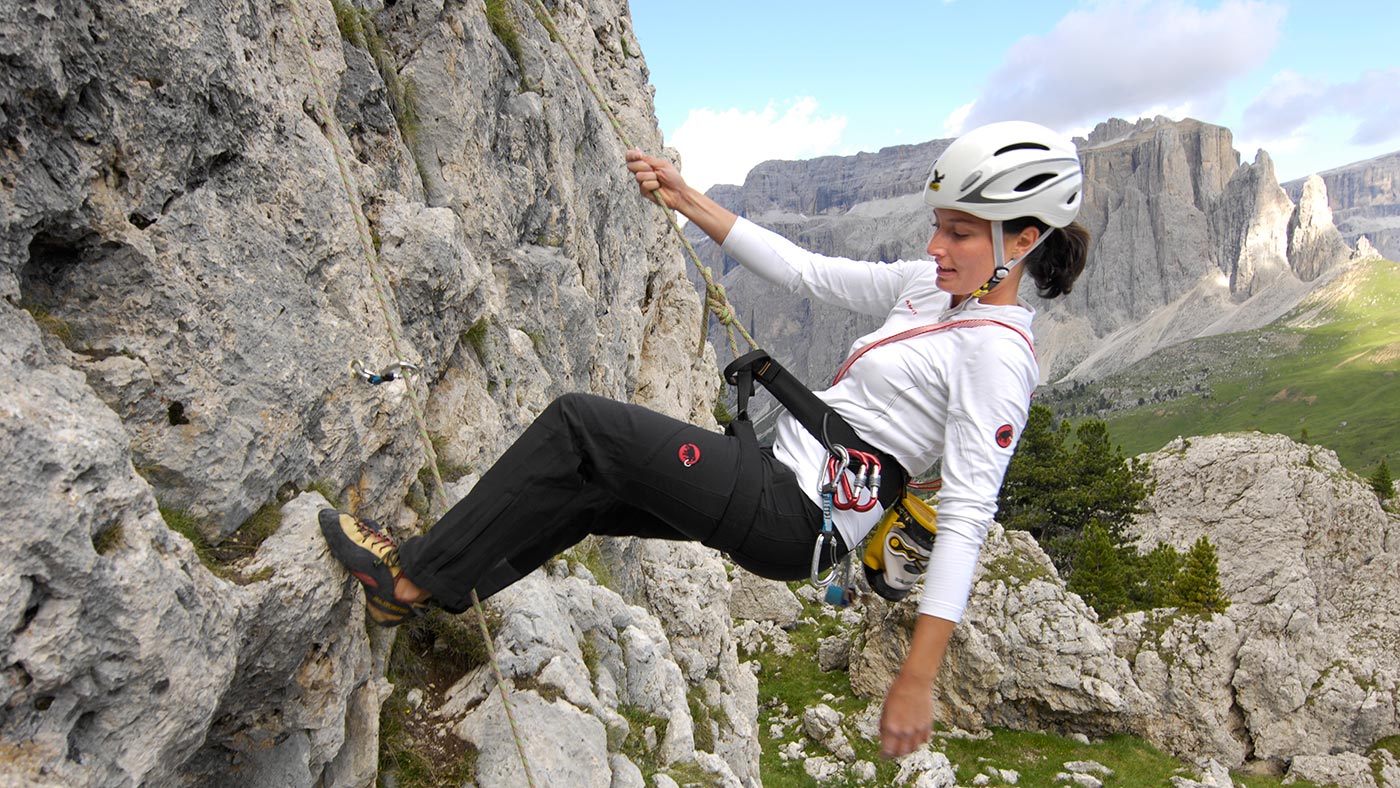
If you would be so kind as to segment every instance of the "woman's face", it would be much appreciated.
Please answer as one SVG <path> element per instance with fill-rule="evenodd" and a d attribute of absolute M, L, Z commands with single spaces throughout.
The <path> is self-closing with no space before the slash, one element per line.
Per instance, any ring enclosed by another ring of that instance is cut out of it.
<path fill-rule="evenodd" d="M 994 273 L 991 222 L 958 210 L 939 208 L 934 211 L 935 231 L 926 250 L 937 264 L 937 287 L 955 296 L 967 296 L 989 280 Z"/>

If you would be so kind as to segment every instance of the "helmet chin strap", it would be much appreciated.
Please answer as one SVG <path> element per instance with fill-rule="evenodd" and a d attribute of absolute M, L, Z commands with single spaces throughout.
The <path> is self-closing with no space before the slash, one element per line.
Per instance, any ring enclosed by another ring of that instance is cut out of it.
<path fill-rule="evenodd" d="M 1055 228 L 1051 227 L 1045 230 L 1024 254 L 1004 264 L 998 264 L 991 278 L 969 296 L 979 300 L 992 290 L 1009 274 L 1011 269 L 1019 264 L 1046 240 Z M 1003 235 L 1003 222 L 994 220 L 991 225 L 994 260 L 1001 261 L 1005 259 L 1005 253 Z"/>

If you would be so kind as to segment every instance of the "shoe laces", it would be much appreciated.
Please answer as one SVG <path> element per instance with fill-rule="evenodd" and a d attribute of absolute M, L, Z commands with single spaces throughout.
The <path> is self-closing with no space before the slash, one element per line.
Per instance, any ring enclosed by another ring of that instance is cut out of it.
<path fill-rule="evenodd" d="M 374 547 L 382 549 L 382 553 L 378 557 L 379 562 L 393 569 L 397 568 L 399 564 L 398 557 L 398 546 L 391 536 L 384 532 L 369 526 L 363 521 L 356 518 L 356 528 Z M 381 551 L 375 550 L 376 554 Z"/>

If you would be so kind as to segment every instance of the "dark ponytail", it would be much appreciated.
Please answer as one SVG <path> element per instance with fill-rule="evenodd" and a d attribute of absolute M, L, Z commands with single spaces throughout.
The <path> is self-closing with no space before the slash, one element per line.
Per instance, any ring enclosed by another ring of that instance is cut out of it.
<path fill-rule="evenodd" d="M 1089 232 L 1076 221 L 1065 227 L 1055 229 L 1022 263 L 1035 282 L 1040 297 L 1049 299 L 1070 293 L 1076 280 L 1085 268 L 1091 238 Z M 1004 235 L 1015 236 L 1028 227 L 1035 226 L 1043 233 L 1050 229 L 1047 225 L 1032 217 L 1025 217 L 1003 223 Z"/>

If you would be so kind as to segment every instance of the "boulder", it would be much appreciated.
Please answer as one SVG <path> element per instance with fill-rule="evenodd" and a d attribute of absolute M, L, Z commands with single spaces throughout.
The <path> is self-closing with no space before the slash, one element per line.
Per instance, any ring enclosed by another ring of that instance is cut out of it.
<path fill-rule="evenodd" d="M 795 625 L 802 610 L 802 604 L 785 583 L 766 579 L 742 570 L 735 570 L 730 586 L 730 611 L 733 618 L 761 621 L 769 621 L 785 628 Z"/>

